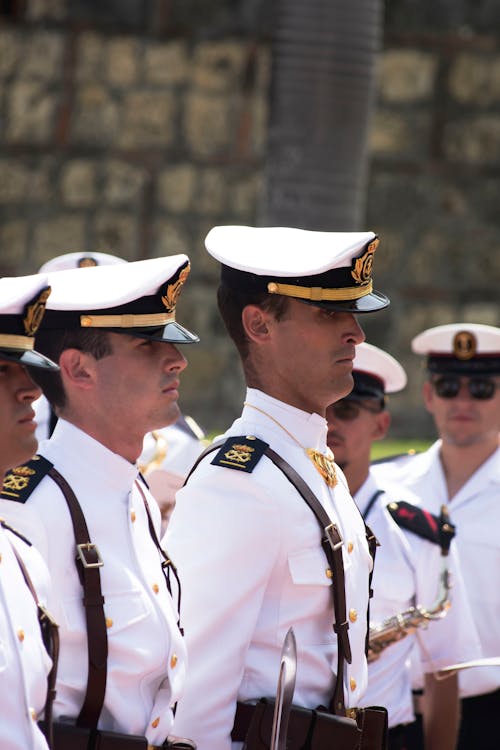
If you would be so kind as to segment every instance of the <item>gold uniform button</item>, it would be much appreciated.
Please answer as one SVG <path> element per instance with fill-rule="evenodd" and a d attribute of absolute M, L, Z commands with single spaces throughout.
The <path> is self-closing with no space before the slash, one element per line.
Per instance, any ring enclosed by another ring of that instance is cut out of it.
<path fill-rule="evenodd" d="M 349 541 L 347 545 L 347 550 L 350 555 L 353 552 L 354 546 L 353 542 L 351 541 Z"/>
<path fill-rule="evenodd" d="M 170 666 L 173 670 L 175 668 L 178 662 L 178 658 L 176 654 L 174 653 L 173 653 L 170 660 Z"/>
<path fill-rule="evenodd" d="M 106 626 L 108 629 L 112 627 L 113 625 L 113 620 L 110 618 L 106 618 Z"/>
<path fill-rule="evenodd" d="M 35 721 L 37 720 L 37 716 L 36 712 L 34 708 L 30 708 L 29 710 L 32 720 Z"/>
<path fill-rule="evenodd" d="M 331 569 L 329 568 L 328 567 L 325 571 L 326 577 L 330 579 L 333 578 L 333 574 Z"/>
<path fill-rule="evenodd" d="M 357 685 L 356 681 L 355 679 L 351 677 L 350 680 L 350 687 L 351 691 L 354 691 L 356 689 Z"/>
<path fill-rule="evenodd" d="M 132 510 L 130 516 L 132 524 L 133 523 L 136 521 L 136 514 L 134 510 Z"/>
<path fill-rule="evenodd" d="M 357 611 L 354 609 L 352 607 L 349 611 L 349 621 L 353 623 L 357 621 Z"/>
<path fill-rule="evenodd" d="M 23 642 L 25 638 L 25 634 L 23 629 L 19 628 L 21 629 L 18 629 L 17 634 L 18 640 L 21 642 Z"/>
<path fill-rule="evenodd" d="M 158 716 L 154 721 L 153 719 L 152 725 L 151 723 L 152 728 L 157 728 L 160 722 L 160 718 Z"/>
<path fill-rule="evenodd" d="M 159 587 L 157 583 L 155 583 L 152 585 L 152 589 L 155 594 L 158 594 L 159 592 Z"/>

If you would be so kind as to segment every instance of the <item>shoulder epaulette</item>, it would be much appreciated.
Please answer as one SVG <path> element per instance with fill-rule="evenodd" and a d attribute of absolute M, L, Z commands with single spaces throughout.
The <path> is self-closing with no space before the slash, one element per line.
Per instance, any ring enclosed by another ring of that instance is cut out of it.
<path fill-rule="evenodd" d="M 33 491 L 52 468 L 53 464 L 40 455 L 36 455 L 27 463 L 16 467 L 7 472 L 3 482 L 3 486 L 0 495 L 1 498 L 18 502 L 25 503 Z"/>
<path fill-rule="evenodd" d="M 447 552 L 452 539 L 455 534 L 455 527 L 450 521 L 447 512 L 443 509 L 441 516 L 437 516 L 426 510 L 405 501 L 392 502 L 387 505 L 387 510 L 395 521 L 400 527 L 410 531 L 420 537 L 440 546 L 443 550 Z"/>
<path fill-rule="evenodd" d="M 227 439 L 211 462 L 212 465 L 233 469 L 241 470 L 250 473 L 252 472 L 264 454 L 268 446 L 267 443 L 253 436 L 232 436 Z"/>

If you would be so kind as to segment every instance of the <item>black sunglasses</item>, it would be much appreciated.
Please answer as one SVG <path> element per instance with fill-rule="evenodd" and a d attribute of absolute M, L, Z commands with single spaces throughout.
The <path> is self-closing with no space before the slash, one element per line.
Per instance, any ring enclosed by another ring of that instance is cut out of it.
<path fill-rule="evenodd" d="M 334 417 L 342 421 L 352 421 L 358 417 L 362 409 L 375 414 L 382 412 L 382 407 L 373 407 L 358 401 L 342 400 L 331 405 L 330 408 L 332 410 Z"/>
<path fill-rule="evenodd" d="M 485 377 L 462 378 L 456 375 L 444 375 L 431 381 L 433 387 L 437 395 L 441 398 L 448 399 L 455 398 L 458 394 L 460 390 L 462 380 L 465 381 L 469 394 L 473 399 L 482 400 L 488 400 L 494 397 L 496 390 L 499 386 L 493 379 Z"/>

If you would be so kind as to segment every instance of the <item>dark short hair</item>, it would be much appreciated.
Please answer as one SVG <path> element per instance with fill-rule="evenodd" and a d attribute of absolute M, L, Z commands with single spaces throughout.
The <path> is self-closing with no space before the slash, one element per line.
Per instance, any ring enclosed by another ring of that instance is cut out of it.
<path fill-rule="evenodd" d="M 247 292 L 232 289 L 222 282 L 217 291 L 218 308 L 228 333 L 235 344 L 242 360 L 245 361 L 249 352 L 248 347 L 249 341 L 245 333 L 242 321 L 242 311 L 248 305 L 255 305 L 273 314 L 276 320 L 282 320 L 288 308 L 289 298 L 282 295 L 274 295 L 265 293 Z"/>
<path fill-rule="evenodd" d="M 62 352 L 68 349 L 77 349 L 83 352 L 91 354 L 95 359 L 99 360 L 112 353 L 112 348 L 107 331 L 88 329 L 72 329 L 58 332 L 52 331 L 40 331 L 36 336 L 36 349 L 58 363 Z M 44 371 L 39 368 L 30 368 L 30 373 L 35 381 L 42 389 L 45 396 L 54 408 L 63 408 L 66 404 L 66 395 L 60 372 Z"/>

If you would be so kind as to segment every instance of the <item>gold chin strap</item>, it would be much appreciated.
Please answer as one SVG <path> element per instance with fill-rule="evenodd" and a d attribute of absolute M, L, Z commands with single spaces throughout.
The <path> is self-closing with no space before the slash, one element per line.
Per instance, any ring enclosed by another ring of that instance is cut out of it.
<path fill-rule="evenodd" d="M 0 334 L 0 348 L 16 350 L 31 351 L 34 347 L 34 338 L 20 335 Z"/>
<path fill-rule="evenodd" d="M 175 321 L 175 312 L 170 313 L 144 314 L 102 315 L 80 315 L 80 322 L 81 327 L 105 328 L 128 328 L 151 327 L 157 327 Z"/>
<path fill-rule="evenodd" d="M 332 289 L 317 287 L 303 287 L 294 285 L 269 282 L 267 286 L 268 292 L 272 294 L 277 294 L 314 301 L 344 301 L 355 300 L 365 296 L 372 292 L 373 288 L 372 280 L 361 287 L 348 287 Z"/>

